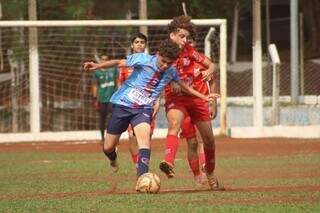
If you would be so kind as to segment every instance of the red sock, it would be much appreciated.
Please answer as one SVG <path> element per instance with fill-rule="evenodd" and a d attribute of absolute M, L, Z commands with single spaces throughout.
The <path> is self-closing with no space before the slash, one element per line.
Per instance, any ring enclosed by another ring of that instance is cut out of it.
<path fill-rule="evenodd" d="M 137 164 L 139 155 L 137 154 L 133 154 L 131 155 L 133 163 L 136 164 Z"/>
<path fill-rule="evenodd" d="M 215 167 L 215 148 L 213 147 L 207 148 L 209 147 L 204 147 L 205 159 L 205 166 L 206 172 L 210 174 L 211 173 L 214 171 Z"/>
<path fill-rule="evenodd" d="M 188 158 L 189 165 L 194 175 L 194 176 L 198 176 L 200 173 L 199 162 L 199 158 L 195 157 L 193 158 Z"/>
<path fill-rule="evenodd" d="M 205 153 L 204 152 L 200 152 L 199 155 L 199 163 L 201 166 L 205 164 Z"/>
<path fill-rule="evenodd" d="M 178 137 L 173 135 L 167 135 L 166 142 L 165 159 L 164 159 L 165 161 L 174 165 L 174 162 L 178 147 L 179 141 Z"/>

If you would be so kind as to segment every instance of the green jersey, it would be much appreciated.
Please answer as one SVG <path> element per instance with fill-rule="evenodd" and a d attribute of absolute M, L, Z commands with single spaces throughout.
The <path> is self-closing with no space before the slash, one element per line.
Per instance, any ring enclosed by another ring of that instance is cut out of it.
<path fill-rule="evenodd" d="M 97 89 L 98 101 L 101 103 L 105 103 L 109 102 L 112 95 L 115 92 L 116 88 L 116 81 L 118 77 L 118 72 L 117 68 L 106 68 L 108 69 L 104 69 L 96 70 L 93 74 L 93 79 L 95 83 L 96 83 L 98 88 Z"/>

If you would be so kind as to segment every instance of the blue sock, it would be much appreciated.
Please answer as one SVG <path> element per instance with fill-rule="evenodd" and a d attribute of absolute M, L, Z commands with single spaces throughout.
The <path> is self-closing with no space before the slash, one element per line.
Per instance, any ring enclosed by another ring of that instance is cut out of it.
<path fill-rule="evenodd" d="M 145 149 L 145 148 L 143 149 L 139 149 L 139 158 L 138 162 L 137 175 L 138 177 L 145 173 L 147 173 L 149 170 L 149 165 L 151 150 L 149 149 Z"/>

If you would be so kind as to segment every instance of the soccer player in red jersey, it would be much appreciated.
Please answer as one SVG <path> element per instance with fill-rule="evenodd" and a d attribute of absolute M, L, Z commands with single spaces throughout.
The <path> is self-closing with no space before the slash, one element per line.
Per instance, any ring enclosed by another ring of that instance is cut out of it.
<path fill-rule="evenodd" d="M 196 129 L 196 127 L 188 113 L 186 113 L 181 127 L 181 131 L 179 134 L 180 139 L 186 139 L 187 145 L 188 146 L 187 153 L 187 159 L 191 170 L 193 174 L 196 185 L 202 187 L 206 182 L 205 173 L 205 156 L 204 151 L 203 142 L 199 133 Z M 194 79 L 192 81 L 196 88 L 201 88 L 201 92 L 204 94 L 208 94 L 212 91 L 216 91 L 216 86 L 215 81 L 211 80 L 208 82 L 202 80 L 201 75 L 195 76 L 190 73 L 190 79 Z M 209 109 L 210 117 L 213 120 L 216 116 L 217 109 L 215 104 L 216 100 L 209 105 Z M 198 63 L 194 62 L 193 65 L 194 73 L 198 73 L 205 70 L 205 67 Z M 190 41 L 193 46 L 195 46 L 195 42 L 193 38 L 190 37 Z"/>
<path fill-rule="evenodd" d="M 145 52 L 146 46 L 148 41 L 146 36 L 142 33 L 138 33 L 132 37 L 131 42 L 131 52 L 134 53 L 141 53 Z M 134 135 L 131 125 L 130 124 L 128 128 L 129 142 L 129 149 L 131 154 L 132 160 L 135 165 L 137 165 L 138 159 L 138 147 L 136 138 Z M 119 76 L 117 82 L 118 88 L 121 86 L 124 81 L 126 81 L 133 71 L 133 67 L 120 67 L 119 70 Z M 156 115 L 159 109 L 159 101 L 157 101 L 154 106 L 154 111 L 151 123 L 151 136 L 153 133 L 155 126 Z"/>
<path fill-rule="evenodd" d="M 196 126 L 200 134 L 204 144 L 205 162 L 205 171 L 210 189 L 220 189 L 218 181 L 214 174 L 215 164 L 215 142 L 212 128 L 208 102 L 195 98 L 184 93 L 181 95 L 176 95 L 173 90 L 172 86 L 167 86 L 165 92 L 165 105 L 167 114 L 168 126 L 168 132 L 166 142 L 165 158 L 159 165 L 160 169 L 166 174 L 168 178 L 174 177 L 174 161 L 179 142 L 178 135 L 185 115 L 188 113 L 192 121 Z M 205 81 L 209 80 L 213 76 L 215 67 L 213 63 L 208 58 L 201 54 L 193 47 L 189 44 L 187 39 L 191 36 L 194 36 L 194 25 L 191 21 L 191 17 L 182 15 L 183 16 L 174 17 L 168 26 L 170 40 L 176 43 L 181 49 L 179 57 L 176 61 L 175 65 L 178 71 L 180 79 L 186 84 L 198 91 L 204 94 L 204 89 L 203 84 L 194 83 L 194 78 L 200 78 Z M 194 63 L 200 64 L 206 68 L 206 70 L 201 72 L 194 69 Z"/>

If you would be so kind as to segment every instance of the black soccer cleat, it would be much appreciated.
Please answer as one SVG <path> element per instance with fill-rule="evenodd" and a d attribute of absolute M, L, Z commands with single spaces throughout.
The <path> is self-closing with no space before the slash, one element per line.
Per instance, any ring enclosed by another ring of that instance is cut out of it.
<path fill-rule="evenodd" d="M 173 178 L 175 175 L 173 168 L 173 167 L 174 166 L 169 163 L 165 161 L 162 161 L 159 165 L 160 170 L 165 173 L 168 178 Z"/>

